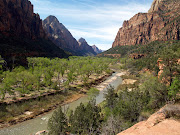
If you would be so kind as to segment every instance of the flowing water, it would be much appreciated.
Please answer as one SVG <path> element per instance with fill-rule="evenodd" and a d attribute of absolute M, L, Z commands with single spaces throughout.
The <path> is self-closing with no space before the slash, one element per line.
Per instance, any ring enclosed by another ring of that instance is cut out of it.
<path fill-rule="evenodd" d="M 48 120 L 51 116 L 53 112 L 54 111 L 52 111 L 48 113 L 37 117 L 34 119 L 26 121 L 10 127 L 2 129 L 0 129 L 0 135 L 34 135 L 36 132 L 44 130 L 47 130 L 47 124 Z M 110 85 L 112 85 L 115 89 L 119 86 L 118 85 L 122 83 L 122 81 L 121 77 L 118 76 L 118 73 L 114 73 L 113 75 L 109 77 L 106 81 Z M 64 106 L 62 107 L 64 108 L 68 108 L 74 110 L 78 105 L 79 107 L 80 103 L 85 103 L 89 101 L 88 97 L 87 96 L 83 96 L 85 97 L 82 97 L 76 101 L 75 101 Z M 106 87 L 102 90 L 96 98 L 96 103 L 98 104 L 104 101 L 104 94 L 102 94 L 106 91 L 107 87 L 107 83 L 106 83 Z M 107 80 L 112 80 L 112 82 L 110 81 Z"/>

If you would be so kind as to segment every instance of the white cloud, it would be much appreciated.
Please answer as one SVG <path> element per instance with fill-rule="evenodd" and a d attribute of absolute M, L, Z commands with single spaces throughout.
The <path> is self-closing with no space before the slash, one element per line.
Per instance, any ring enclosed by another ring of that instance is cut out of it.
<path fill-rule="evenodd" d="M 85 38 L 90 44 L 97 44 L 98 48 L 100 45 L 102 49 L 107 48 L 106 49 L 111 47 L 119 28 L 121 27 L 124 20 L 128 20 L 129 19 L 134 15 L 139 12 L 147 12 L 150 7 L 150 3 L 149 3 L 145 5 L 143 4 L 131 3 L 124 5 L 103 4 L 99 5 L 95 5 L 95 2 L 92 0 L 71 0 L 72 2 L 81 4 L 79 6 L 75 5 L 71 5 L 63 2 L 59 2 L 58 4 L 49 0 L 31 0 L 32 4 L 34 4 L 35 12 L 39 13 L 43 19 L 47 16 L 50 15 L 55 15 L 59 20 L 61 22 L 69 29 L 73 36 L 77 39 L 81 37 Z M 104 47 L 101 45 L 106 45 L 106 47 Z M 92 43 L 93 41 L 93 37 L 94 39 L 94 43 Z"/>

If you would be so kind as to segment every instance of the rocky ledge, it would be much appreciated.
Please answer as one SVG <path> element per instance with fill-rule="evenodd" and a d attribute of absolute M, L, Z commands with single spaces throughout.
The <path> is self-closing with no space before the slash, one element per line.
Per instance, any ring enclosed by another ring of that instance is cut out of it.
<path fill-rule="evenodd" d="M 178 118 L 180 117 L 180 105 L 166 105 L 166 106 L 162 108 L 157 112 L 152 115 L 151 115 L 147 121 L 143 121 L 138 123 L 130 128 L 118 134 L 119 135 L 179 135 L 180 131 L 180 122 Z M 173 118 L 174 117 L 176 118 Z"/>

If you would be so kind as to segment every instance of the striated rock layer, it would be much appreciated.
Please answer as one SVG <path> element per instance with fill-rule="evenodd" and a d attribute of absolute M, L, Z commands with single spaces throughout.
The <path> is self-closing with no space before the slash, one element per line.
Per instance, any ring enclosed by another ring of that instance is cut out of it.
<path fill-rule="evenodd" d="M 178 0 L 154 0 L 154 1 L 151 7 L 148 12 L 149 13 L 139 13 L 134 16 L 129 20 L 128 21 L 124 21 L 122 29 L 121 27 L 118 32 L 112 47 L 128 45 L 145 44 L 149 42 L 155 41 L 158 40 L 164 41 L 169 40 L 179 40 L 180 38 L 180 1 Z"/>

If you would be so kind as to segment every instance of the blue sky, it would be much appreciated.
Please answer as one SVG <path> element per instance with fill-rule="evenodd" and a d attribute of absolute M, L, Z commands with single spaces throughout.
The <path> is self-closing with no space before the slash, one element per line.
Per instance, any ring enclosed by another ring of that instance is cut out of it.
<path fill-rule="evenodd" d="M 134 15 L 139 12 L 147 12 L 151 5 L 154 0 L 97 0 L 30 0 L 34 7 L 34 12 L 40 14 L 41 19 L 45 19 L 47 16 L 52 15 L 56 16 L 60 22 L 64 24 L 65 26 L 77 40 L 82 37 L 86 39 L 86 40 L 90 45 L 94 45 L 94 44 L 104 51 L 112 47 L 112 44 L 120 27 L 122 27 L 123 21 L 130 19 Z"/>

